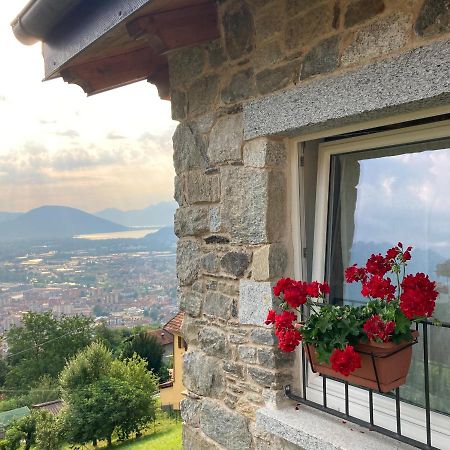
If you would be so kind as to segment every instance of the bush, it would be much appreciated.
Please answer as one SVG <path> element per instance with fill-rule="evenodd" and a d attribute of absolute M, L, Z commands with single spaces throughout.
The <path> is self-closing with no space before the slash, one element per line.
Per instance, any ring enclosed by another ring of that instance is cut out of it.
<path fill-rule="evenodd" d="M 22 440 L 24 440 L 26 436 L 26 434 L 18 428 L 13 424 L 13 425 L 8 428 L 5 434 L 6 447 L 4 447 L 8 450 L 18 450 L 20 447 Z"/>
<path fill-rule="evenodd" d="M 60 377 L 63 398 L 67 405 L 67 412 L 65 416 L 66 438 L 70 444 L 84 444 L 90 441 L 105 440 L 111 443 L 113 433 L 117 434 L 120 439 L 128 438 L 131 434 L 140 432 L 155 416 L 156 406 L 154 396 L 158 390 L 157 377 L 147 370 L 147 362 L 135 355 L 123 361 L 113 359 L 112 353 L 106 347 L 99 343 L 94 343 L 68 362 Z"/>
<path fill-rule="evenodd" d="M 62 447 L 64 439 L 64 435 L 63 416 L 55 416 L 47 412 L 40 412 L 36 418 L 36 445 L 38 450 L 58 450 Z"/>

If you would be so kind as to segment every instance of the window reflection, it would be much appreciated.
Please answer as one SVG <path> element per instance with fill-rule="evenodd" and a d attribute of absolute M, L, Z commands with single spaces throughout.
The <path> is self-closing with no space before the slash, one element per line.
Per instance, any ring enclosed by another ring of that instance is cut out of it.
<path fill-rule="evenodd" d="M 450 322 L 450 300 L 449 296 L 450 264 L 450 139 L 341 154 L 332 156 L 329 204 L 329 213 L 326 272 L 331 288 L 330 302 L 341 304 L 345 303 L 356 304 L 367 301 L 360 295 L 360 288 L 357 284 L 345 285 L 343 275 L 345 267 L 354 263 L 363 265 L 371 253 L 382 253 L 399 241 L 414 247 L 413 259 L 408 267 L 408 273 L 424 272 L 438 282 L 439 295 L 435 315 L 439 320 Z M 435 410 L 450 413 L 450 357 L 446 347 L 438 343 L 450 342 L 450 331 L 431 326 L 430 351 L 432 406 Z M 423 371 L 421 367 L 420 349 L 418 347 L 408 383 L 402 390 L 403 398 L 423 405 Z"/>

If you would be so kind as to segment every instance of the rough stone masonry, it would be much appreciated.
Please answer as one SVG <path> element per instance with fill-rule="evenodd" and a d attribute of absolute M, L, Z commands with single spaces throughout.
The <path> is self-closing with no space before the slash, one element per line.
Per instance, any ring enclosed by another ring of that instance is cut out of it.
<path fill-rule="evenodd" d="M 189 347 L 184 360 L 184 383 L 188 392 L 182 407 L 184 448 L 195 450 L 293 449 L 298 447 L 259 429 L 255 424 L 256 410 L 269 403 L 276 405 L 283 396 L 283 388 L 294 376 L 294 355 L 279 353 L 272 330 L 262 324 L 267 310 L 272 304 L 271 284 L 281 275 L 292 275 L 292 249 L 288 183 L 289 173 L 287 149 L 276 128 L 270 128 L 271 117 L 265 116 L 267 135 L 261 133 L 260 123 L 247 124 L 249 140 L 244 140 L 244 109 L 256 99 L 282 92 L 290 93 L 311 85 L 308 108 L 313 111 L 315 102 L 327 94 L 325 80 L 344 76 L 440 41 L 448 51 L 450 34 L 450 2 L 445 0 L 220 0 L 219 6 L 221 38 L 205 45 L 175 51 L 169 58 L 173 118 L 180 123 L 174 135 L 175 198 L 179 205 L 175 218 L 175 229 L 178 236 L 177 268 L 180 308 L 186 312 L 182 331 Z M 376 84 L 369 75 L 356 77 L 361 95 L 376 95 Z M 274 122 L 295 123 L 286 107 L 281 118 L 277 116 L 278 110 L 273 110 Z M 305 116 L 303 125 L 307 128 L 309 119 Z M 315 83 L 323 89 L 314 90 Z"/>

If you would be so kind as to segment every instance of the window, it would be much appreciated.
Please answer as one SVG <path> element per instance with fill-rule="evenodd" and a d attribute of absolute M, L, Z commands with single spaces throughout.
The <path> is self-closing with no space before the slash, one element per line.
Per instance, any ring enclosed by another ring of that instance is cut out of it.
<path fill-rule="evenodd" d="M 415 248 L 414 258 L 409 267 L 409 272 L 427 272 L 437 281 L 440 293 L 435 314 L 442 322 L 450 322 L 450 298 L 449 294 L 450 256 L 450 121 L 440 121 L 416 126 L 373 133 L 369 132 L 355 138 L 325 139 L 298 143 L 300 162 L 298 178 L 301 185 L 299 203 L 300 227 L 299 276 L 315 279 L 327 279 L 331 287 L 330 301 L 337 304 L 348 303 L 357 304 L 364 301 L 356 285 L 345 285 L 343 277 L 344 268 L 353 263 L 363 264 L 371 253 L 384 252 L 392 244 L 401 241 Z M 450 448 L 450 356 L 445 343 L 450 343 L 450 329 L 431 326 L 428 333 L 430 432 L 434 447 Z M 426 418 L 424 410 L 427 400 L 424 390 L 424 361 L 423 346 L 417 344 L 407 384 L 400 389 L 401 411 L 401 423 L 403 434 L 422 442 L 427 442 Z M 388 396 L 373 394 L 375 422 L 382 427 L 396 431 L 395 401 Z M 367 391 L 349 387 L 352 414 L 368 422 Z M 340 411 L 345 410 L 343 383 L 328 380 L 326 394 L 328 406 Z M 322 404 L 324 396 L 322 379 L 306 370 L 308 397 Z"/>
<path fill-rule="evenodd" d="M 184 348 L 185 351 L 187 351 L 187 344 L 186 342 L 182 337 L 178 336 L 178 348 L 180 349 Z"/>

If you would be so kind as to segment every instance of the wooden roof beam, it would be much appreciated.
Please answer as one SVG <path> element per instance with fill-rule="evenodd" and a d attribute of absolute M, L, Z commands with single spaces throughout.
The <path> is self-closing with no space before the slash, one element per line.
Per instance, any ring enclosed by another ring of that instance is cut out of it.
<path fill-rule="evenodd" d="M 89 95 L 95 94 L 138 81 L 146 79 L 157 87 L 161 99 L 170 99 L 170 88 L 167 57 L 166 52 L 176 49 L 196 45 L 216 39 L 220 36 L 218 24 L 218 15 L 216 2 L 209 0 L 203 3 L 166 11 L 162 11 L 143 15 L 132 20 L 126 24 L 126 31 L 122 29 L 128 41 L 135 40 L 137 49 L 131 50 L 122 49 L 124 53 L 104 57 L 99 52 L 98 57 L 86 62 L 78 62 L 74 61 L 59 72 L 66 82 L 77 84 Z M 122 32 L 120 28 L 115 31 Z"/>
<path fill-rule="evenodd" d="M 144 38 L 155 51 L 160 54 L 174 49 L 191 46 L 217 39 L 220 35 L 218 25 L 218 17 L 217 6 L 215 2 L 209 2 L 183 8 L 141 16 L 131 21 L 127 25 L 127 29 L 130 36 L 135 39 Z"/>
<path fill-rule="evenodd" d="M 61 75 L 66 82 L 79 85 L 88 95 L 92 95 L 134 82 L 151 78 L 153 74 L 158 74 L 167 64 L 167 60 L 165 56 L 157 55 L 150 47 L 145 47 L 131 52 L 76 65 L 69 66 L 68 68 L 62 70 Z"/>

